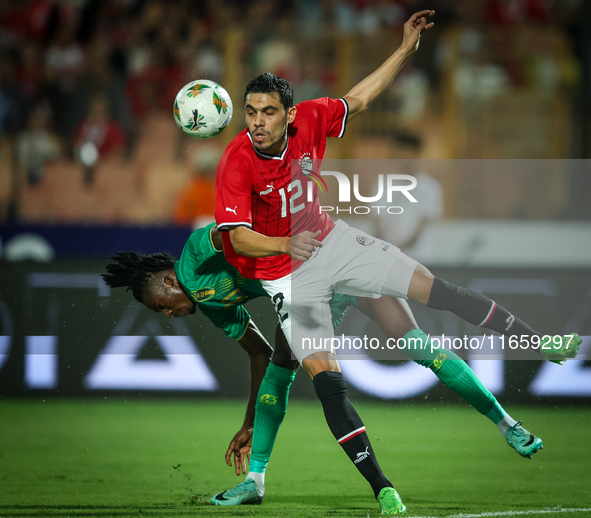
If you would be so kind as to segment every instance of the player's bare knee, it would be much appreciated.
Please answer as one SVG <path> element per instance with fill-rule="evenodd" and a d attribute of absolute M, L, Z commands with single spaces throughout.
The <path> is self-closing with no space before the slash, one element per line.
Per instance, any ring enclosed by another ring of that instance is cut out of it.
<path fill-rule="evenodd" d="M 431 291 L 435 277 L 426 267 L 421 264 L 418 264 L 412 276 L 408 291 L 408 299 L 427 305 Z"/>
<path fill-rule="evenodd" d="M 314 378 L 318 373 L 327 371 L 332 372 L 341 372 L 336 356 L 332 353 L 323 351 L 321 352 L 315 353 L 307 357 L 302 361 L 302 365 L 311 378 Z"/>

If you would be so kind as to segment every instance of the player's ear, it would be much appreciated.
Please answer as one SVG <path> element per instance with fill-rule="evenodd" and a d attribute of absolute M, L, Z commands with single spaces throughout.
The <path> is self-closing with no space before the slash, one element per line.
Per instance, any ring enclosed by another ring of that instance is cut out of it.
<path fill-rule="evenodd" d="M 296 106 L 292 106 L 292 107 L 288 109 L 287 118 L 287 123 L 289 124 L 293 123 L 296 117 L 296 114 L 297 110 Z"/>
<path fill-rule="evenodd" d="M 163 278 L 163 283 L 164 281 L 165 286 L 169 288 L 175 286 L 176 282 L 176 276 L 174 276 L 170 274 L 165 274 Z"/>

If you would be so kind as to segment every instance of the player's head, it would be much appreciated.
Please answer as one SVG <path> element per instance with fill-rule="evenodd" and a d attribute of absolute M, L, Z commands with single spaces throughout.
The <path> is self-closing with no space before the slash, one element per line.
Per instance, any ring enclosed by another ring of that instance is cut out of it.
<path fill-rule="evenodd" d="M 271 154 L 280 154 L 285 145 L 288 125 L 295 120 L 296 109 L 293 105 L 293 90 L 290 84 L 286 80 L 269 73 L 265 73 L 252 79 L 246 87 L 244 99 L 247 125 L 255 148 L 259 151 Z"/>
<path fill-rule="evenodd" d="M 293 89 L 290 83 L 284 79 L 268 72 L 260 75 L 252 79 L 248 84 L 245 91 L 244 101 L 246 106 L 248 96 L 253 93 L 270 94 L 276 93 L 284 109 L 287 110 L 293 106 Z"/>
<path fill-rule="evenodd" d="M 132 292 L 135 299 L 150 309 L 164 314 L 168 317 L 180 317 L 195 313 L 196 305 L 183 290 L 176 276 L 174 268 L 175 258 L 166 253 L 159 253 L 148 255 L 141 254 L 134 252 L 117 252 L 110 258 L 117 262 L 106 266 L 108 273 L 101 275 L 109 287 L 125 287 Z"/>

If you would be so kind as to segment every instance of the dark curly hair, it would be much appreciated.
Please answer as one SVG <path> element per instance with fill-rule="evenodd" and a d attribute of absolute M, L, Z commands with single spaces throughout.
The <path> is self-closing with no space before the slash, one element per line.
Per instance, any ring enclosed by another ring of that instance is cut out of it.
<path fill-rule="evenodd" d="M 276 76 L 270 73 L 264 73 L 252 79 L 246 87 L 244 97 L 245 104 L 247 96 L 252 93 L 278 93 L 281 102 L 286 110 L 293 106 L 293 89 L 290 83 L 284 79 Z"/>
<path fill-rule="evenodd" d="M 157 253 L 148 255 L 127 251 L 119 251 L 109 258 L 115 260 L 116 264 L 107 264 L 107 273 L 101 275 L 104 280 L 109 287 L 126 287 L 127 291 L 131 290 L 136 301 L 143 303 L 143 297 L 145 289 L 153 276 L 158 273 L 173 268 L 176 261 L 176 259 L 167 253 Z"/>

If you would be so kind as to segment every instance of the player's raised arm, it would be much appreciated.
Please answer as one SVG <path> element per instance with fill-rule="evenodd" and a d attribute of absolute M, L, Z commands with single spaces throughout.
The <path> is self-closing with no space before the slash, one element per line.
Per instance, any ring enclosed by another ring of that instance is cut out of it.
<path fill-rule="evenodd" d="M 431 9 L 414 13 L 404 25 L 403 41 L 399 48 L 376 70 L 351 89 L 344 97 L 349 107 L 348 120 L 365 111 L 374 99 L 384 91 L 390 84 L 402 68 L 409 57 L 418 50 L 421 33 L 433 27 L 433 22 L 427 23 L 427 19 L 435 14 Z"/>

